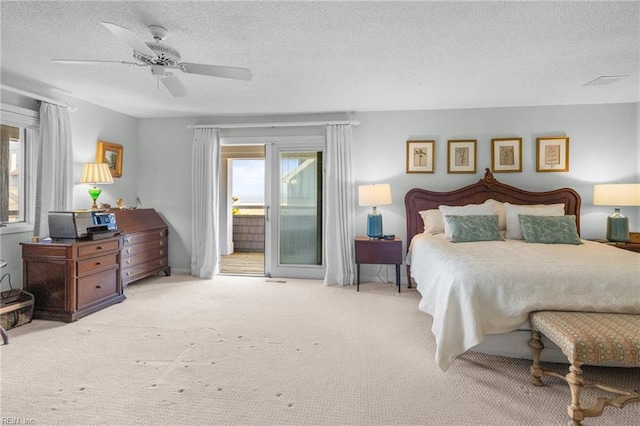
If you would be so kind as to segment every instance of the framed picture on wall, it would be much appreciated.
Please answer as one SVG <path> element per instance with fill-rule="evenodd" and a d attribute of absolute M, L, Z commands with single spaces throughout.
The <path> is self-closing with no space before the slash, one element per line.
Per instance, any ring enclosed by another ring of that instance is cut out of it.
<path fill-rule="evenodd" d="M 435 141 L 431 140 L 421 141 L 411 141 L 407 141 L 406 166 L 406 173 L 434 173 L 434 165 Z"/>
<path fill-rule="evenodd" d="M 492 172 L 522 172 L 522 138 L 494 138 L 492 141 Z"/>
<path fill-rule="evenodd" d="M 476 140 L 448 140 L 448 173 L 476 173 L 476 164 L 477 160 L 476 155 Z"/>
<path fill-rule="evenodd" d="M 122 145 L 101 141 L 97 141 L 96 158 L 96 162 L 101 163 L 107 163 L 113 177 L 122 177 L 123 153 L 123 147 Z"/>
<path fill-rule="evenodd" d="M 569 172 L 569 137 L 539 137 L 537 140 L 537 149 L 536 172 Z"/>

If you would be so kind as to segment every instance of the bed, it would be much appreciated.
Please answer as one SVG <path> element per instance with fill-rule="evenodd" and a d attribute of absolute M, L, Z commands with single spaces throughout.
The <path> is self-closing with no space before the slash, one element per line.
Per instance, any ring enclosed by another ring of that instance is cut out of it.
<path fill-rule="evenodd" d="M 487 168 L 484 178 L 474 184 L 448 192 L 437 192 L 414 188 L 405 195 L 408 240 L 407 267 L 410 286 L 413 279 L 421 296 L 419 308 L 433 317 L 432 332 L 436 340 L 436 362 L 443 371 L 448 369 L 457 356 L 469 350 L 520 358 L 530 358 L 528 316 L 531 311 L 546 310 L 640 313 L 640 255 L 596 242 L 581 240 L 579 236 L 581 198 L 578 193 L 569 188 L 540 192 L 527 191 L 498 182 Z M 500 225 L 500 237 L 477 241 L 472 238 L 461 243 L 454 243 L 460 234 L 451 239 L 451 229 L 460 218 L 456 212 L 470 208 L 487 212 L 486 204 L 492 206 L 492 213 L 474 219 L 488 219 L 493 227 Z M 571 223 L 577 240 L 564 244 L 542 244 L 528 238 L 549 221 Z M 527 242 L 514 235 L 514 213 L 525 212 L 515 216 L 527 233 Z M 567 362 L 559 350 L 547 350 L 545 361 Z M 431 221 L 439 211 L 441 220 L 450 226 L 445 234 Z M 528 213 L 539 208 L 547 213 Z M 544 346 L 555 347 L 548 340 Z M 531 220 L 526 229 L 524 219 Z M 539 214 L 545 218 L 531 217 Z M 506 205 L 507 215 L 503 217 Z"/>

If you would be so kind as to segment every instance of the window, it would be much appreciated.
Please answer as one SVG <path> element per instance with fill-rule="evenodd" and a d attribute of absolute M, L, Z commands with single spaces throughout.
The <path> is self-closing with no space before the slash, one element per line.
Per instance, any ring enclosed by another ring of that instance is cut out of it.
<path fill-rule="evenodd" d="M 0 173 L 2 177 L 0 180 L 0 221 L 3 223 L 25 222 L 24 176 L 25 136 L 24 128 L 2 124 L 0 128 Z"/>
<path fill-rule="evenodd" d="M 32 179 L 32 173 L 36 168 L 36 157 L 34 148 L 37 141 L 37 127 L 39 123 L 37 112 L 10 106 L 2 105 L 0 119 L 0 233 L 27 232 L 33 228 L 34 214 L 35 186 L 35 179 Z"/>

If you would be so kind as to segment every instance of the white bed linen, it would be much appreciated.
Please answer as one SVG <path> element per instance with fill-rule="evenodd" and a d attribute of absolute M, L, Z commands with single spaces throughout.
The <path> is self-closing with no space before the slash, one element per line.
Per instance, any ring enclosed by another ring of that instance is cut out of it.
<path fill-rule="evenodd" d="M 433 317 L 432 331 L 437 342 L 436 363 L 445 372 L 455 357 L 483 341 L 485 335 L 514 331 L 528 319 L 528 313 L 538 310 L 555 310 L 640 313 L 640 254 L 589 241 L 581 245 L 547 244 L 532 244 L 519 240 L 455 243 L 448 241 L 443 234 L 432 235 L 420 234 L 413 238 L 407 260 L 411 266 L 411 274 L 422 297 L 418 308 Z"/>

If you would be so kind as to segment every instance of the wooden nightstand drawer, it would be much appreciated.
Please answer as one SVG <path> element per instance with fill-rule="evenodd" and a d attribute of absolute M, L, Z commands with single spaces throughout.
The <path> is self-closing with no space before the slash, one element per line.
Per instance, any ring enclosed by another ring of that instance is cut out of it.
<path fill-rule="evenodd" d="M 386 240 L 372 240 L 366 237 L 356 237 L 355 242 L 355 256 L 357 283 L 357 291 L 359 291 L 360 277 L 360 264 L 394 264 L 396 267 L 396 281 L 398 288 L 398 292 L 400 292 L 400 266 L 403 262 L 402 242 L 400 239 Z"/>
<path fill-rule="evenodd" d="M 117 284 L 118 282 L 117 275 L 120 269 L 116 268 L 111 269 L 78 279 L 77 296 L 77 308 L 80 309 L 87 305 L 91 304 L 112 295 L 117 294 Z"/>
<path fill-rule="evenodd" d="M 78 261 L 77 270 L 77 275 L 85 275 L 96 271 L 102 269 L 108 268 L 112 266 L 116 266 L 118 264 L 117 253 L 113 253 L 106 255 L 85 260 Z"/>
<path fill-rule="evenodd" d="M 155 241 L 160 240 L 166 240 L 167 234 L 166 230 L 156 230 L 140 233 L 130 234 L 126 235 L 123 239 L 123 245 L 126 247 L 147 242 Z"/>
<path fill-rule="evenodd" d="M 634 252 L 639 253 L 640 253 L 640 243 L 634 242 L 612 242 L 605 240 L 592 240 L 594 241 L 614 247 Z"/>
<path fill-rule="evenodd" d="M 355 251 L 356 259 L 356 263 L 379 264 L 402 264 L 402 240 L 369 240 L 368 238 L 358 237 L 355 242 L 356 247 Z"/>
<path fill-rule="evenodd" d="M 168 243 L 167 238 L 162 239 L 153 241 L 150 241 L 143 243 L 130 246 L 125 246 L 122 251 L 122 256 L 125 257 L 137 255 L 137 254 L 146 252 L 151 251 L 156 253 L 160 251 L 165 251 Z"/>
<path fill-rule="evenodd" d="M 78 257 L 82 257 L 105 253 L 111 251 L 119 251 L 119 241 L 115 239 L 110 240 L 100 241 L 88 244 L 78 244 L 77 249 Z"/>

